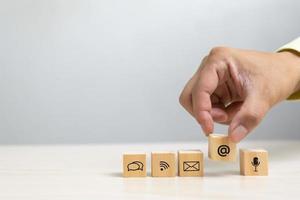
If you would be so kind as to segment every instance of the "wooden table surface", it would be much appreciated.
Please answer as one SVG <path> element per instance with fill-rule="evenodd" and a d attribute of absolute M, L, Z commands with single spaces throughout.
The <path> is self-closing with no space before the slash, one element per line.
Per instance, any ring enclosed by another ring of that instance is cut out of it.
<path fill-rule="evenodd" d="M 238 147 L 253 148 L 264 148 L 269 151 L 269 177 L 245 177 L 239 175 L 239 162 L 229 163 L 212 161 L 207 159 L 207 143 L 187 143 L 125 144 L 73 145 L 0 145 L 0 200 L 13 200 L 17 199 L 28 200 L 42 200 L 46 199 L 73 200 L 82 199 L 86 200 L 119 199 L 137 200 L 146 199 L 249 199 L 300 199 L 300 141 L 248 141 L 240 143 Z M 199 177 L 153 178 L 149 176 L 145 178 L 123 178 L 121 174 L 123 152 L 138 151 L 147 152 L 147 160 L 148 170 L 150 170 L 150 151 L 169 150 L 176 151 L 180 149 L 200 149 L 205 152 L 205 177 Z"/>

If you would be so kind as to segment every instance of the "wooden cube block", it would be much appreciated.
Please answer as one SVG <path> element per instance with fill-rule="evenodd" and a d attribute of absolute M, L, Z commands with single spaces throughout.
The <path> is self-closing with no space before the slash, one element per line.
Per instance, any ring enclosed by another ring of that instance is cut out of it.
<path fill-rule="evenodd" d="M 130 154 L 123 154 L 123 176 L 126 177 L 146 177 L 146 154 L 144 153 L 132 153 Z"/>
<path fill-rule="evenodd" d="M 151 168 L 152 176 L 155 177 L 172 177 L 176 176 L 176 154 L 173 152 L 152 152 L 151 157 Z"/>
<path fill-rule="evenodd" d="M 186 151 L 180 150 L 182 151 L 178 151 L 178 166 L 179 176 L 203 176 L 204 168 L 203 156 L 203 152 L 199 150 L 192 150 Z"/>
<path fill-rule="evenodd" d="M 267 176 L 268 174 L 268 153 L 266 150 L 258 149 L 252 149 L 254 150 L 248 149 L 240 149 L 240 171 L 241 175 L 250 176 Z"/>
<path fill-rule="evenodd" d="M 236 159 L 236 144 L 230 141 L 228 136 L 227 135 L 215 134 L 210 134 L 208 138 L 209 142 L 208 147 L 209 145 L 208 150 L 209 158 L 213 160 L 224 161 L 235 161 Z"/>

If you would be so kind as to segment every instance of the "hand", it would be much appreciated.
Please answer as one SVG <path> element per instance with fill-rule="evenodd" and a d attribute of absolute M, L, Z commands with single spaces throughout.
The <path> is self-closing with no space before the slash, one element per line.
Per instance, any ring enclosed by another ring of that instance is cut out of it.
<path fill-rule="evenodd" d="M 199 68 L 186 85 L 180 97 L 180 102 L 185 109 L 198 121 L 206 135 L 213 132 L 214 126 L 214 121 L 220 123 L 229 125 L 228 132 L 230 139 L 234 142 L 238 142 L 242 139 L 259 124 L 268 111 L 277 103 L 284 100 L 294 92 L 300 90 L 300 57 L 295 54 L 290 52 L 272 53 L 245 50 L 223 47 L 215 47 L 203 60 Z"/>

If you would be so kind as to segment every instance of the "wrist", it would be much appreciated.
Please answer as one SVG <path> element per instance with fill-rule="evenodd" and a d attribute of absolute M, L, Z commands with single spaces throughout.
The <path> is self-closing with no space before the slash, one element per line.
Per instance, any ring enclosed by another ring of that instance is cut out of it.
<path fill-rule="evenodd" d="M 288 72 L 289 84 L 291 84 L 292 88 L 291 89 L 291 93 L 290 95 L 296 92 L 300 91 L 300 53 L 296 51 L 292 50 L 285 50 L 278 53 L 278 57 L 279 55 L 283 61 L 284 65 L 283 67 L 287 69 Z"/>

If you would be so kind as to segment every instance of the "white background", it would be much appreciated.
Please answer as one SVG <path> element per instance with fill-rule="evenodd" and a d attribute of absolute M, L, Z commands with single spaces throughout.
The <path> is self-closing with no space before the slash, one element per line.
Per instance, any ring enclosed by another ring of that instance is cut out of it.
<path fill-rule="evenodd" d="M 300 35 L 300 1 L 294 0 L 239 0 L 188 0 L 102 0 L 98 1 L 82 0 L 0 0 L 0 143 L 86 143 L 109 142 L 137 142 L 199 140 L 205 139 L 199 126 L 179 105 L 178 97 L 185 83 L 196 69 L 202 59 L 212 47 L 222 45 L 267 51 L 272 51 Z M 271 111 L 263 122 L 249 137 L 259 139 L 300 138 L 299 130 L 300 104 L 285 102 Z M 227 127 L 216 126 L 216 132 L 226 133 Z"/>

